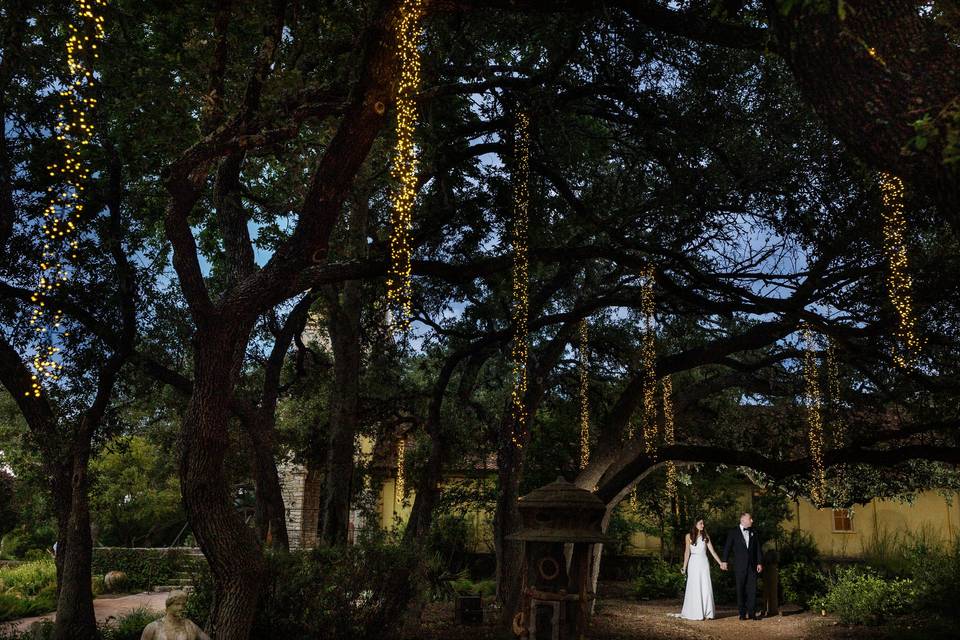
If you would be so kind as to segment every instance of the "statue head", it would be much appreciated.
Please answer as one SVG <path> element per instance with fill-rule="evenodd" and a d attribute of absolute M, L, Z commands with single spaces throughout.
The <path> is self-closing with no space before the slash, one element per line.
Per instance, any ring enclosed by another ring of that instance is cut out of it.
<path fill-rule="evenodd" d="M 169 594 L 165 601 L 166 611 L 172 618 L 183 619 L 183 613 L 187 600 L 187 594 L 182 591 L 174 591 Z"/>

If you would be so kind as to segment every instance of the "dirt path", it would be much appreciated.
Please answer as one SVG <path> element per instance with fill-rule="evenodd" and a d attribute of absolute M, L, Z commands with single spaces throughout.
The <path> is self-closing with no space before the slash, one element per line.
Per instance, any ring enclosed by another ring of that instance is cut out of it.
<path fill-rule="evenodd" d="M 94 607 L 97 620 L 104 621 L 111 617 L 115 618 L 140 608 L 150 609 L 160 612 L 164 611 L 167 593 L 144 592 L 137 594 L 113 597 L 102 597 L 94 599 Z M 51 613 L 43 616 L 20 619 L 4 623 L 19 631 L 27 630 L 32 623 L 45 619 L 54 620 L 55 614 Z"/>
<path fill-rule="evenodd" d="M 641 602 L 617 599 L 608 599 L 600 604 L 593 622 L 591 637 L 597 640 L 617 640 L 629 638 L 644 638 L 656 640 L 799 640 L 822 637 L 827 629 L 833 627 L 833 620 L 808 612 L 787 611 L 787 615 L 770 617 L 758 620 L 739 621 L 736 608 L 717 607 L 716 619 L 701 621 L 682 620 L 671 615 L 679 612 L 683 603 L 679 601 L 647 601 Z"/>
<path fill-rule="evenodd" d="M 740 621 L 735 607 L 718 607 L 716 619 L 704 621 L 686 621 L 670 615 L 681 611 L 681 600 L 640 601 L 617 594 L 599 600 L 589 636 L 591 640 L 825 640 L 842 637 L 837 632 L 843 628 L 835 625 L 835 619 L 814 614 L 787 609 L 787 614 L 754 621 Z M 422 625 L 406 631 L 406 640 L 493 640 L 503 637 L 498 634 L 494 615 L 486 616 L 484 624 L 474 626 L 458 625 L 453 622 L 453 606 L 448 603 L 432 603 L 423 611 Z M 852 636 L 860 639 L 862 629 L 858 629 Z"/>

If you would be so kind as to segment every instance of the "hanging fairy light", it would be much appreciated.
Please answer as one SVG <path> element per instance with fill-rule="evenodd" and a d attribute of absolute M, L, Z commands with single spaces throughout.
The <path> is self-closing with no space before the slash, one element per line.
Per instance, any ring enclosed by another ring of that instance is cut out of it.
<path fill-rule="evenodd" d="M 514 145 L 513 212 L 512 242 L 514 251 L 512 274 L 512 320 L 514 332 L 511 350 L 512 372 L 511 408 L 513 428 L 512 443 L 519 448 L 523 446 L 527 419 L 525 401 L 527 385 L 528 331 L 529 318 L 528 281 L 528 216 L 529 194 L 528 188 L 529 170 L 529 115 L 522 112 L 517 115 Z"/>
<path fill-rule="evenodd" d="M 908 272 L 908 256 L 905 242 L 906 222 L 903 199 L 904 193 L 903 183 L 898 177 L 888 173 L 880 173 L 880 183 L 883 207 L 883 220 L 884 252 L 888 263 L 887 284 L 888 298 L 896 311 L 898 322 L 892 354 L 895 363 L 902 368 L 914 368 L 923 341 L 918 336 L 912 298 L 912 279 Z"/>
<path fill-rule="evenodd" d="M 840 399 L 840 386 L 836 352 L 837 350 L 836 341 L 832 336 L 828 338 L 826 360 L 829 401 L 829 413 L 833 448 L 841 448 L 846 445 L 846 424 L 841 410 Z M 846 469 L 844 464 L 834 466 L 835 482 L 835 502 L 839 505 L 845 504 L 847 497 Z"/>
<path fill-rule="evenodd" d="M 396 327 L 402 331 L 408 328 L 412 311 L 411 258 L 411 241 L 412 211 L 416 194 L 417 168 L 414 134 L 417 115 L 416 94 L 420 84 L 420 22 L 424 12 L 424 0 L 403 0 L 400 5 L 397 26 L 397 54 L 400 60 L 400 75 L 396 91 L 396 138 L 391 173 L 394 184 L 390 194 L 392 209 L 390 243 L 390 260 L 387 277 L 387 295 L 389 303 L 396 309 Z"/>
<path fill-rule="evenodd" d="M 405 440 L 401 437 L 397 444 L 397 474 L 395 486 L 395 501 L 402 502 L 405 496 Z"/>
<path fill-rule="evenodd" d="M 656 446 L 657 425 L 656 418 L 655 393 L 656 389 L 656 356 L 654 322 L 655 305 L 654 300 L 654 275 L 652 266 L 647 265 L 642 272 L 643 283 L 640 292 L 641 311 L 643 318 L 644 331 L 641 344 L 641 365 L 644 378 L 641 420 L 641 432 L 645 451 L 648 455 L 652 455 Z"/>
<path fill-rule="evenodd" d="M 824 439 L 821 409 L 821 393 L 816 358 L 816 352 L 812 333 L 807 325 L 803 327 L 803 336 L 805 343 L 803 370 L 805 381 L 805 394 L 808 434 L 808 439 L 812 473 L 810 491 L 811 499 L 815 506 L 819 508 L 824 504 L 826 487 L 826 480 L 824 464 Z"/>
<path fill-rule="evenodd" d="M 589 412 L 588 383 L 588 325 L 585 318 L 579 322 L 579 394 L 580 404 L 579 408 L 580 414 L 580 467 L 584 468 L 588 465 L 590 457 L 590 435 Z"/>
<path fill-rule="evenodd" d="M 31 388 L 25 395 L 41 396 L 43 381 L 58 381 L 63 366 L 57 359 L 60 348 L 54 345 L 64 312 L 53 303 L 52 297 L 70 277 L 69 262 L 76 259 L 78 250 L 77 229 L 83 210 L 83 197 L 90 175 L 89 163 L 85 157 L 86 147 L 92 142 L 94 134 L 93 118 L 97 102 L 94 94 L 95 83 L 93 63 L 99 56 L 98 44 L 104 40 L 104 17 L 99 13 L 106 5 L 106 0 L 75 0 L 72 21 L 67 24 L 66 52 L 68 72 L 64 86 L 59 91 L 58 116 L 54 131 L 62 153 L 61 160 L 46 167 L 52 183 L 48 188 L 42 228 L 43 248 L 38 284 L 30 300 L 35 304 L 30 321 L 37 342 L 32 360 L 33 370 Z"/>
<path fill-rule="evenodd" d="M 664 441 L 667 446 L 671 445 L 675 443 L 675 432 L 673 408 L 672 395 L 672 378 L 668 375 L 661 380 L 662 394 L 662 405 L 664 417 Z M 672 460 L 667 462 L 666 467 L 666 486 L 667 492 L 671 499 L 675 498 L 677 493 L 677 470 L 676 465 Z"/>

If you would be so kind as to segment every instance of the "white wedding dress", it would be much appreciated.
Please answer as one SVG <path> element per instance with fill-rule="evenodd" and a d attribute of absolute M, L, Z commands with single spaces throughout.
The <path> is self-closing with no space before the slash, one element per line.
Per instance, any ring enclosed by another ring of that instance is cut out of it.
<path fill-rule="evenodd" d="M 687 579 L 684 600 L 680 618 L 692 620 L 714 619 L 714 602 L 708 557 L 707 544 L 702 538 L 690 546 L 690 556 L 687 568 Z"/>

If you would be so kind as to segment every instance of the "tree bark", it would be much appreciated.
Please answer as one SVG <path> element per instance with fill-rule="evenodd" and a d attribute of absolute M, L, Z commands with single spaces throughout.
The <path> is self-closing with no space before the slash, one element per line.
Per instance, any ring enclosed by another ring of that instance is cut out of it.
<path fill-rule="evenodd" d="M 957 231 L 960 227 L 960 181 L 954 168 L 944 163 L 943 152 L 948 140 L 949 114 L 956 113 L 956 97 L 960 88 L 960 50 L 946 20 L 935 19 L 936 10 L 924 15 L 917 0 L 844 0 L 842 13 L 836 1 L 825 3 L 798 2 L 787 12 L 777 0 L 765 0 L 768 18 L 781 45 L 777 48 L 791 69 L 806 101 L 814 108 L 827 126 L 851 151 L 872 168 L 896 174 L 915 191 L 929 195 L 936 201 L 943 217 Z M 911 147 L 910 141 L 916 134 L 912 123 L 929 116 L 935 134 L 928 133 L 926 148 Z"/>
<path fill-rule="evenodd" d="M 342 287 L 330 286 L 323 288 L 328 314 L 327 324 L 334 356 L 334 379 L 331 391 L 330 427 L 326 465 L 325 488 L 321 542 L 330 546 L 347 544 L 350 506 L 353 488 L 355 439 L 359 422 L 359 396 L 361 361 L 361 280 L 352 280 L 343 283 Z M 353 199 L 352 214 L 349 219 L 347 254 L 360 259 L 366 250 L 368 203 L 365 195 Z"/>
<path fill-rule="evenodd" d="M 97 640 L 99 636 L 96 624 L 91 581 L 92 548 L 88 488 L 88 466 L 90 455 L 90 438 L 85 434 L 77 434 L 70 457 L 57 469 L 51 469 L 51 485 L 58 522 L 58 541 L 56 557 L 57 577 L 57 612 L 53 636 L 54 640 Z"/>
<path fill-rule="evenodd" d="M 354 470 L 354 443 L 358 424 L 360 353 L 358 282 L 349 282 L 344 285 L 342 302 L 330 300 L 330 315 L 328 324 L 334 355 L 334 378 L 331 396 L 330 427 L 324 489 L 323 520 L 321 530 L 322 543 L 332 546 L 345 544 L 347 540 L 350 507 Z"/>
<path fill-rule="evenodd" d="M 254 419 L 255 424 L 247 426 L 252 445 L 252 463 L 256 498 L 254 516 L 258 539 L 262 543 L 268 543 L 273 548 L 279 550 L 289 550 L 289 539 L 286 524 L 285 508 L 277 465 L 274 457 L 273 434 L 275 419 L 275 414 L 262 415 Z"/>
<path fill-rule="evenodd" d="M 245 639 L 249 635 L 265 567 L 263 557 L 254 533 L 245 523 L 235 508 L 224 468 L 225 455 L 229 447 L 228 422 L 230 415 L 230 403 L 252 324 L 249 320 L 233 317 L 228 318 L 216 316 L 199 325 L 194 347 L 195 386 L 183 419 L 183 448 L 180 468 L 181 490 L 186 511 L 201 550 L 208 561 L 214 582 L 214 597 L 208 630 L 212 637 Z"/>

